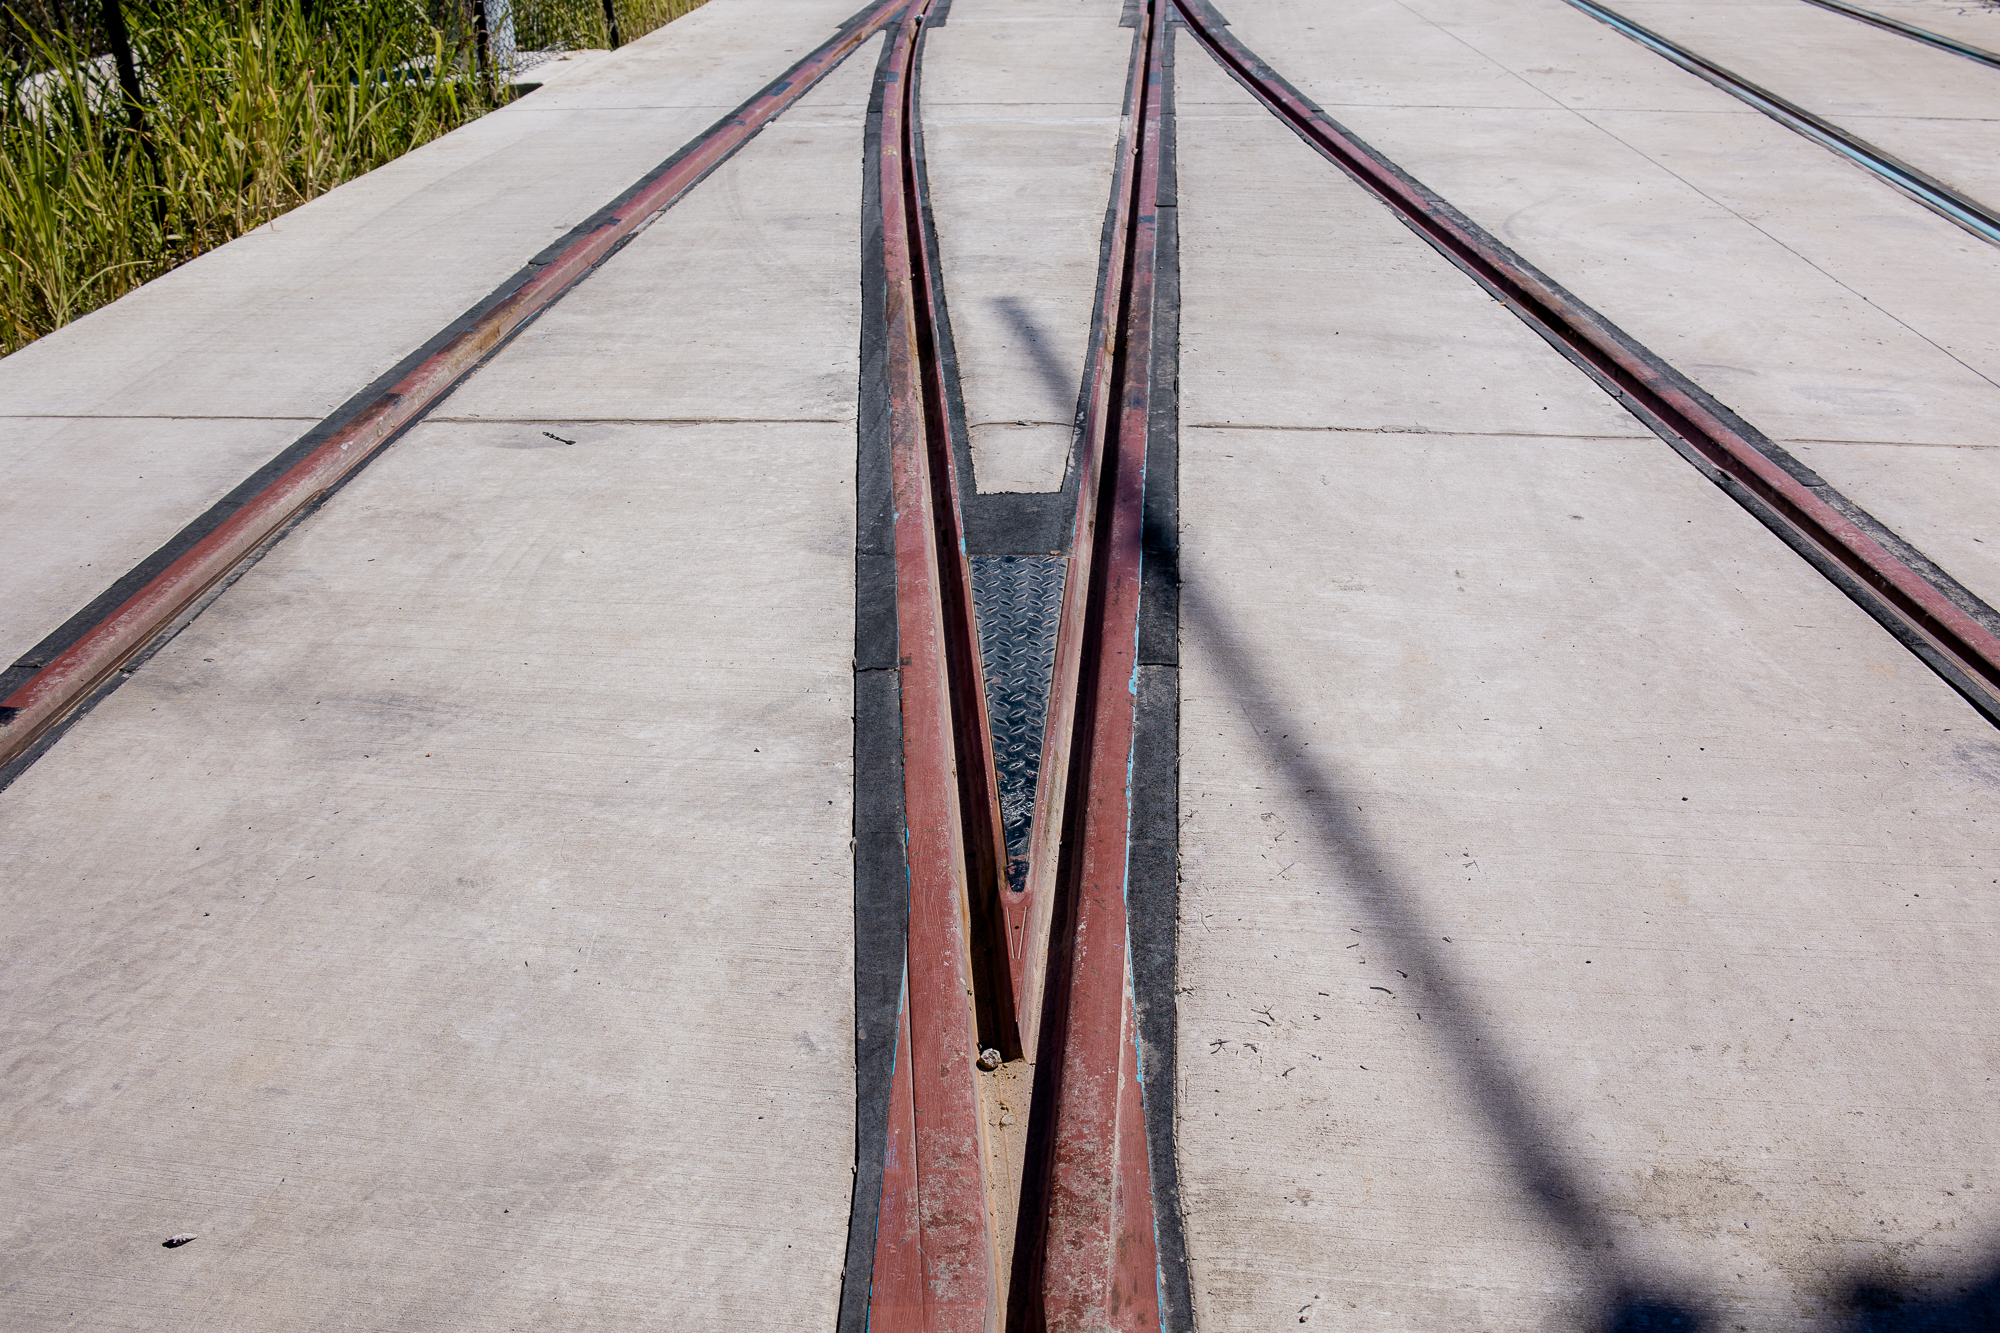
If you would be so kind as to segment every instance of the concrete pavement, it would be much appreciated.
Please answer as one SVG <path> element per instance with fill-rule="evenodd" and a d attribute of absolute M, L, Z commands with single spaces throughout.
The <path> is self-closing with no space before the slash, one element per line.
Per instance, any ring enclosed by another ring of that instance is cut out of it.
<path fill-rule="evenodd" d="M 1178 1148 L 1197 1327 L 1228 1330 L 1320 1323 L 1355 1329 L 1843 1326 L 1859 1287 L 1950 1289 L 1988 1277 L 2000 1219 L 1984 1201 L 1997 1165 L 1981 1014 L 1992 1005 L 2000 746 L 1983 720 L 1741 510 L 1183 44 L 1178 73 L 1182 258 L 1182 692 Z"/>
<path fill-rule="evenodd" d="M 1983 312 L 2000 296 L 2000 252 L 1560 0 L 1514 5 L 1482 0 L 1386 0 L 1331 12 L 1285 0 L 1250 0 L 1227 9 L 1236 33 L 1258 51 L 1283 51 L 1277 66 L 1340 121 L 1754 423 L 1986 599 L 2000 601 L 2000 457 L 1989 427 L 2000 404 L 2000 347 Z M 1860 36 L 1894 49 L 1917 45 L 1844 19 Z"/>
<path fill-rule="evenodd" d="M 391 370 L 529 261 L 830 34 L 859 5 L 845 0 L 719 0 L 513 105 L 483 117 L 180 268 L 0 362 L 0 464 L 21 482 L 0 499 L 0 565 L 9 570 L 0 609 L 0 661 L 11 663 L 329 413 Z"/>
<path fill-rule="evenodd" d="M 7 1236 L 0 1303 L 19 1328 L 855 1327 L 874 1213 L 852 1186 L 886 1077 L 855 1066 L 894 904 L 858 902 L 860 842 L 891 849 L 896 655 L 869 597 L 881 481 L 862 156 L 873 42 L 442 401 L 0 793 Z M 1978 1328 L 1965 1294 L 2000 1282 L 1992 1097 L 2000 750 L 1991 725 L 1743 510 L 1255 103 L 1183 35 L 1176 63 L 1177 360 L 1154 383 L 1178 395 L 1178 508 L 1155 507 L 1149 562 L 1179 550 L 1180 620 L 1141 630 L 1145 719 L 1177 754 L 1134 769 L 1179 867 L 1132 909 L 1178 964 L 1145 980 L 1146 1040 L 1173 1047 L 1172 1119 L 1153 1143 L 1163 1218 L 1185 1230 L 1192 1305 L 1164 1327 L 1720 1329 Z M 1989 328 L 2000 254 L 1558 0 L 1234 0 L 1232 29 L 1346 124 L 1754 422 L 1970 585 L 2000 600 L 2000 350 Z M 545 245 L 829 33 L 847 7 L 720 0 L 0 363 L 0 411 L 14 412 L 6 631 L 25 646 Z M 1039 753 L 1072 442 L 1131 36 L 1112 0 L 954 0 L 925 39 L 924 154 L 972 463 L 964 499 L 978 613 L 1005 655 L 1009 751 Z M 1942 55 L 1793 0 L 1746 9 L 1645 3 L 1630 12 L 1836 117 L 1870 118 L 1973 173 L 2000 73 Z M 1894 13 L 1980 40 L 2000 19 L 1901 0 Z M 1031 1138 L 1031 1096 L 990 1120 Z"/>
<path fill-rule="evenodd" d="M 0 840 L 8 898 L 5 988 L 9 1326 L 125 1328 L 826 1328 L 834 1315 L 853 1179 L 850 683 L 860 153 L 871 47 L 630 245 L 284 542 L 6 793 Z"/>
<path fill-rule="evenodd" d="M 954 0 L 944 23 L 927 35 L 923 72 L 923 118 L 932 209 L 936 218 L 977 487 L 983 492 L 1050 492 L 1060 489 L 1072 445 L 1129 56 L 1130 31 L 1117 27 L 1123 7 L 1117 0 Z"/>

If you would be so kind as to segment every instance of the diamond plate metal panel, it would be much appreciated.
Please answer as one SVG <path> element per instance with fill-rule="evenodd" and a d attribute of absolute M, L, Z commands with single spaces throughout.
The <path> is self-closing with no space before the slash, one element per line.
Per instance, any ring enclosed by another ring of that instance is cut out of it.
<path fill-rule="evenodd" d="M 1007 885 L 1016 893 L 1024 887 L 1028 838 L 1034 806 L 1067 558 L 1059 556 L 977 555 L 971 557 L 973 586 L 1007 854 Z"/>

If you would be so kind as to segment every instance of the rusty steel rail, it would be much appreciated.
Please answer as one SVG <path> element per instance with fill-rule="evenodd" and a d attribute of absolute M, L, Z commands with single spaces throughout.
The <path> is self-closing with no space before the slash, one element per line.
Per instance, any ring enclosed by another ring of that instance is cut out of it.
<path fill-rule="evenodd" d="M 1060 622 L 1037 833 L 1040 864 L 1026 932 L 1002 889 L 997 796 L 964 548 L 940 350 L 941 294 L 935 290 L 917 151 L 918 69 L 928 0 L 912 0 L 885 62 L 879 147 L 886 346 L 910 905 L 909 931 L 867 1321 L 879 1333 L 997 1333 L 1004 1328 L 1072 1333 L 1159 1328 L 1153 1204 L 1140 1083 L 1124 902 L 1144 485 L 1153 355 L 1153 311 L 1166 7 L 1150 2 L 1134 42 L 1108 233 L 1110 259 L 1095 326 L 1071 561 Z M 1036 1060 L 1028 1141 L 1017 1194 L 994 1179 L 978 1056 L 995 1019 L 1015 1058 Z"/>
<path fill-rule="evenodd" d="M 1173 0 L 1188 30 L 1227 72 L 1312 147 L 1385 204 L 1408 226 L 1596 379 L 1631 411 L 1806 557 L 1991 720 L 2000 723 L 2000 638 L 1961 602 L 1992 614 L 1947 578 L 1892 549 L 1886 529 L 1587 305 L 1573 296 L 1323 112 L 1225 28 L 1202 0 Z"/>
<path fill-rule="evenodd" d="M 882 0 L 859 14 L 796 65 L 787 78 L 766 89 L 700 138 L 674 164 L 626 201 L 617 214 L 579 237 L 515 290 L 473 321 L 247 502 L 0 702 L 0 767 L 22 756 L 243 561 L 418 418 L 533 317 L 557 300 L 658 213 L 669 208 L 896 16 L 908 0 Z"/>
<path fill-rule="evenodd" d="M 1065 630 L 1077 643 L 1074 714 L 1067 766 L 1068 804 L 1047 828 L 1076 830 L 1056 859 L 1064 932 L 1049 961 L 1056 996 L 1044 1037 L 1043 1069 L 1053 1068 L 1053 1118 L 1039 1249 L 1039 1321 L 1052 1333 L 1130 1333 L 1159 1328 L 1158 1260 L 1134 1015 L 1126 894 L 1132 813 L 1131 768 L 1134 741 L 1146 467 L 1151 405 L 1167 5 L 1156 0 L 1145 8 L 1135 52 L 1129 153 L 1120 164 L 1127 218 L 1113 265 L 1123 276 L 1107 300 L 1104 340 L 1093 362 L 1091 405 L 1106 414 L 1092 518 L 1078 510 L 1076 553 L 1090 552 L 1084 575 L 1071 573 L 1071 586 L 1088 584 L 1083 605 L 1065 604 Z"/>
<path fill-rule="evenodd" d="M 978 1061 L 980 1050 L 972 934 L 976 905 L 989 888 L 974 877 L 985 824 L 965 762 L 978 743 L 965 730 L 984 715 L 968 711 L 961 698 L 966 667 L 959 649 L 972 626 L 942 388 L 913 145 L 915 64 L 928 0 L 913 0 L 894 30 L 887 66 L 879 145 L 889 419 L 909 903 L 904 995 L 892 1075 L 887 1153 L 870 1300 L 869 1327 L 882 1333 L 995 1333 L 1001 1314 L 1000 1277 Z"/>
<path fill-rule="evenodd" d="M 1061 859 L 1072 781 L 1072 753 L 1077 735 L 1086 645 L 1093 633 L 1090 598 L 1095 585 L 1107 457 L 1115 452 L 1124 406 L 1118 395 L 1123 345 L 1120 325 L 1134 273 L 1132 263 L 1138 200 L 1157 197 L 1157 132 L 1150 157 L 1143 127 L 1149 122 L 1156 133 L 1161 99 L 1148 61 L 1159 59 L 1150 26 L 1134 46 L 1121 119 L 1128 128 L 1114 167 L 1108 250 L 1113 257 L 1104 276 L 1095 343 L 1089 350 L 1084 417 L 1078 444 L 1076 505 L 1061 604 L 1023 891 L 1008 895 L 1009 937 L 1024 1030 L 1032 1047 L 1044 1001 L 1052 917 L 1060 892 Z M 1150 284 L 1150 251 L 1144 267 Z"/>

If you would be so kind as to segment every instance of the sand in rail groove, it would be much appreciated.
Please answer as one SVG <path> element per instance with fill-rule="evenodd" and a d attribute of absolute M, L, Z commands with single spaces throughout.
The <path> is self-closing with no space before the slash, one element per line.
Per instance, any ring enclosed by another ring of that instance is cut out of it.
<path fill-rule="evenodd" d="M 1993 1219 L 1978 1204 L 1995 1146 L 1981 1109 L 1991 1061 L 1967 1038 L 2000 982 L 1988 959 L 2000 751 L 1991 728 L 1827 583 L 1182 43 L 1178 65 L 1182 236 L 1182 865 L 1178 1146 L 1199 1326 L 1218 1331 L 1326 1319 L 1359 1329 L 1558 1323 L 1601 1327 L 1642 1306 L 1799 1328 L 1836 1313 L 1888 1249 L 1916 1257 L 1908 1282 L 1983 1279 Z M 1268 328 L 1301 331 L 1274 361 Z"/>
<path fill-rule="evenodd" d="M 12 1047 L 20 1054 L 8 1173 L 30 1240 L 11 1323 L 33 1329 L 117 1304 L 156 1324 L 197 1303 L 211 1327 L 427 1324 L 468 1311 L 564 1328 L 647 1321 L 669 1307 L 710 1327 L 824 1329 L 833 1319 L 852 1178 L 850 767 L 854 349 L 858 340 L 859 137 L 873 50 L 855 58 L 481 372 L 437 420 L 416 430 L 287 540 L 5 794 Z M 703 343 L 733 346 L 757 376 L 701 376 Z M 161 1251 L 154 1233 L 200 1232 L 185 1250 Z"/>
<path fill-rule="evenodd" d="M 1338 24 L 1255 0 L 1230 6 L 1231 31 L 1257 51 L 1288 50 L 1281 69 L 1344 124 L 1751 421 L 1990 602 L 2000 602 L 2000 460 L 1987 425 L 2000 407 L 2000 340 L 1983 312 L 2000 298 L 2000 255 L 1853 168 L 1556 0 L 1525 10 L 1481 0 L 1423 0 L 1420 15 L 1401 7 L 1368 10 Z"/>

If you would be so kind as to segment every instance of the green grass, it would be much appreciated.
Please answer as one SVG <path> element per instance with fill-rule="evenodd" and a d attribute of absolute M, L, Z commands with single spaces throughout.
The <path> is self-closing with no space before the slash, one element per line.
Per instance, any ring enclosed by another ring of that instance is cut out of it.
<path fill-rule="evenodd" d="M 160 0 L 152 11 L 128 1 L 126 14 L 143 88 L 143 135 L 134 132 L 115 80 L 81 40 L 43 35 L 15 45 L 16 55 L 0 57 L 0 353 L 11 352 L 144 282 L 480 115 L 508 95 L 481 87 L 463 22 L 441 25 L 415 0 L 317 0 L 307 17 L 296 0 Z M 603 45 L 601 4 L 571 3 L 539 17 L 550 33 L 527 32 L 549 45 Z M 625 0 L 618 9 L 627 41 L 694 7 L 700 0 Z"/>

